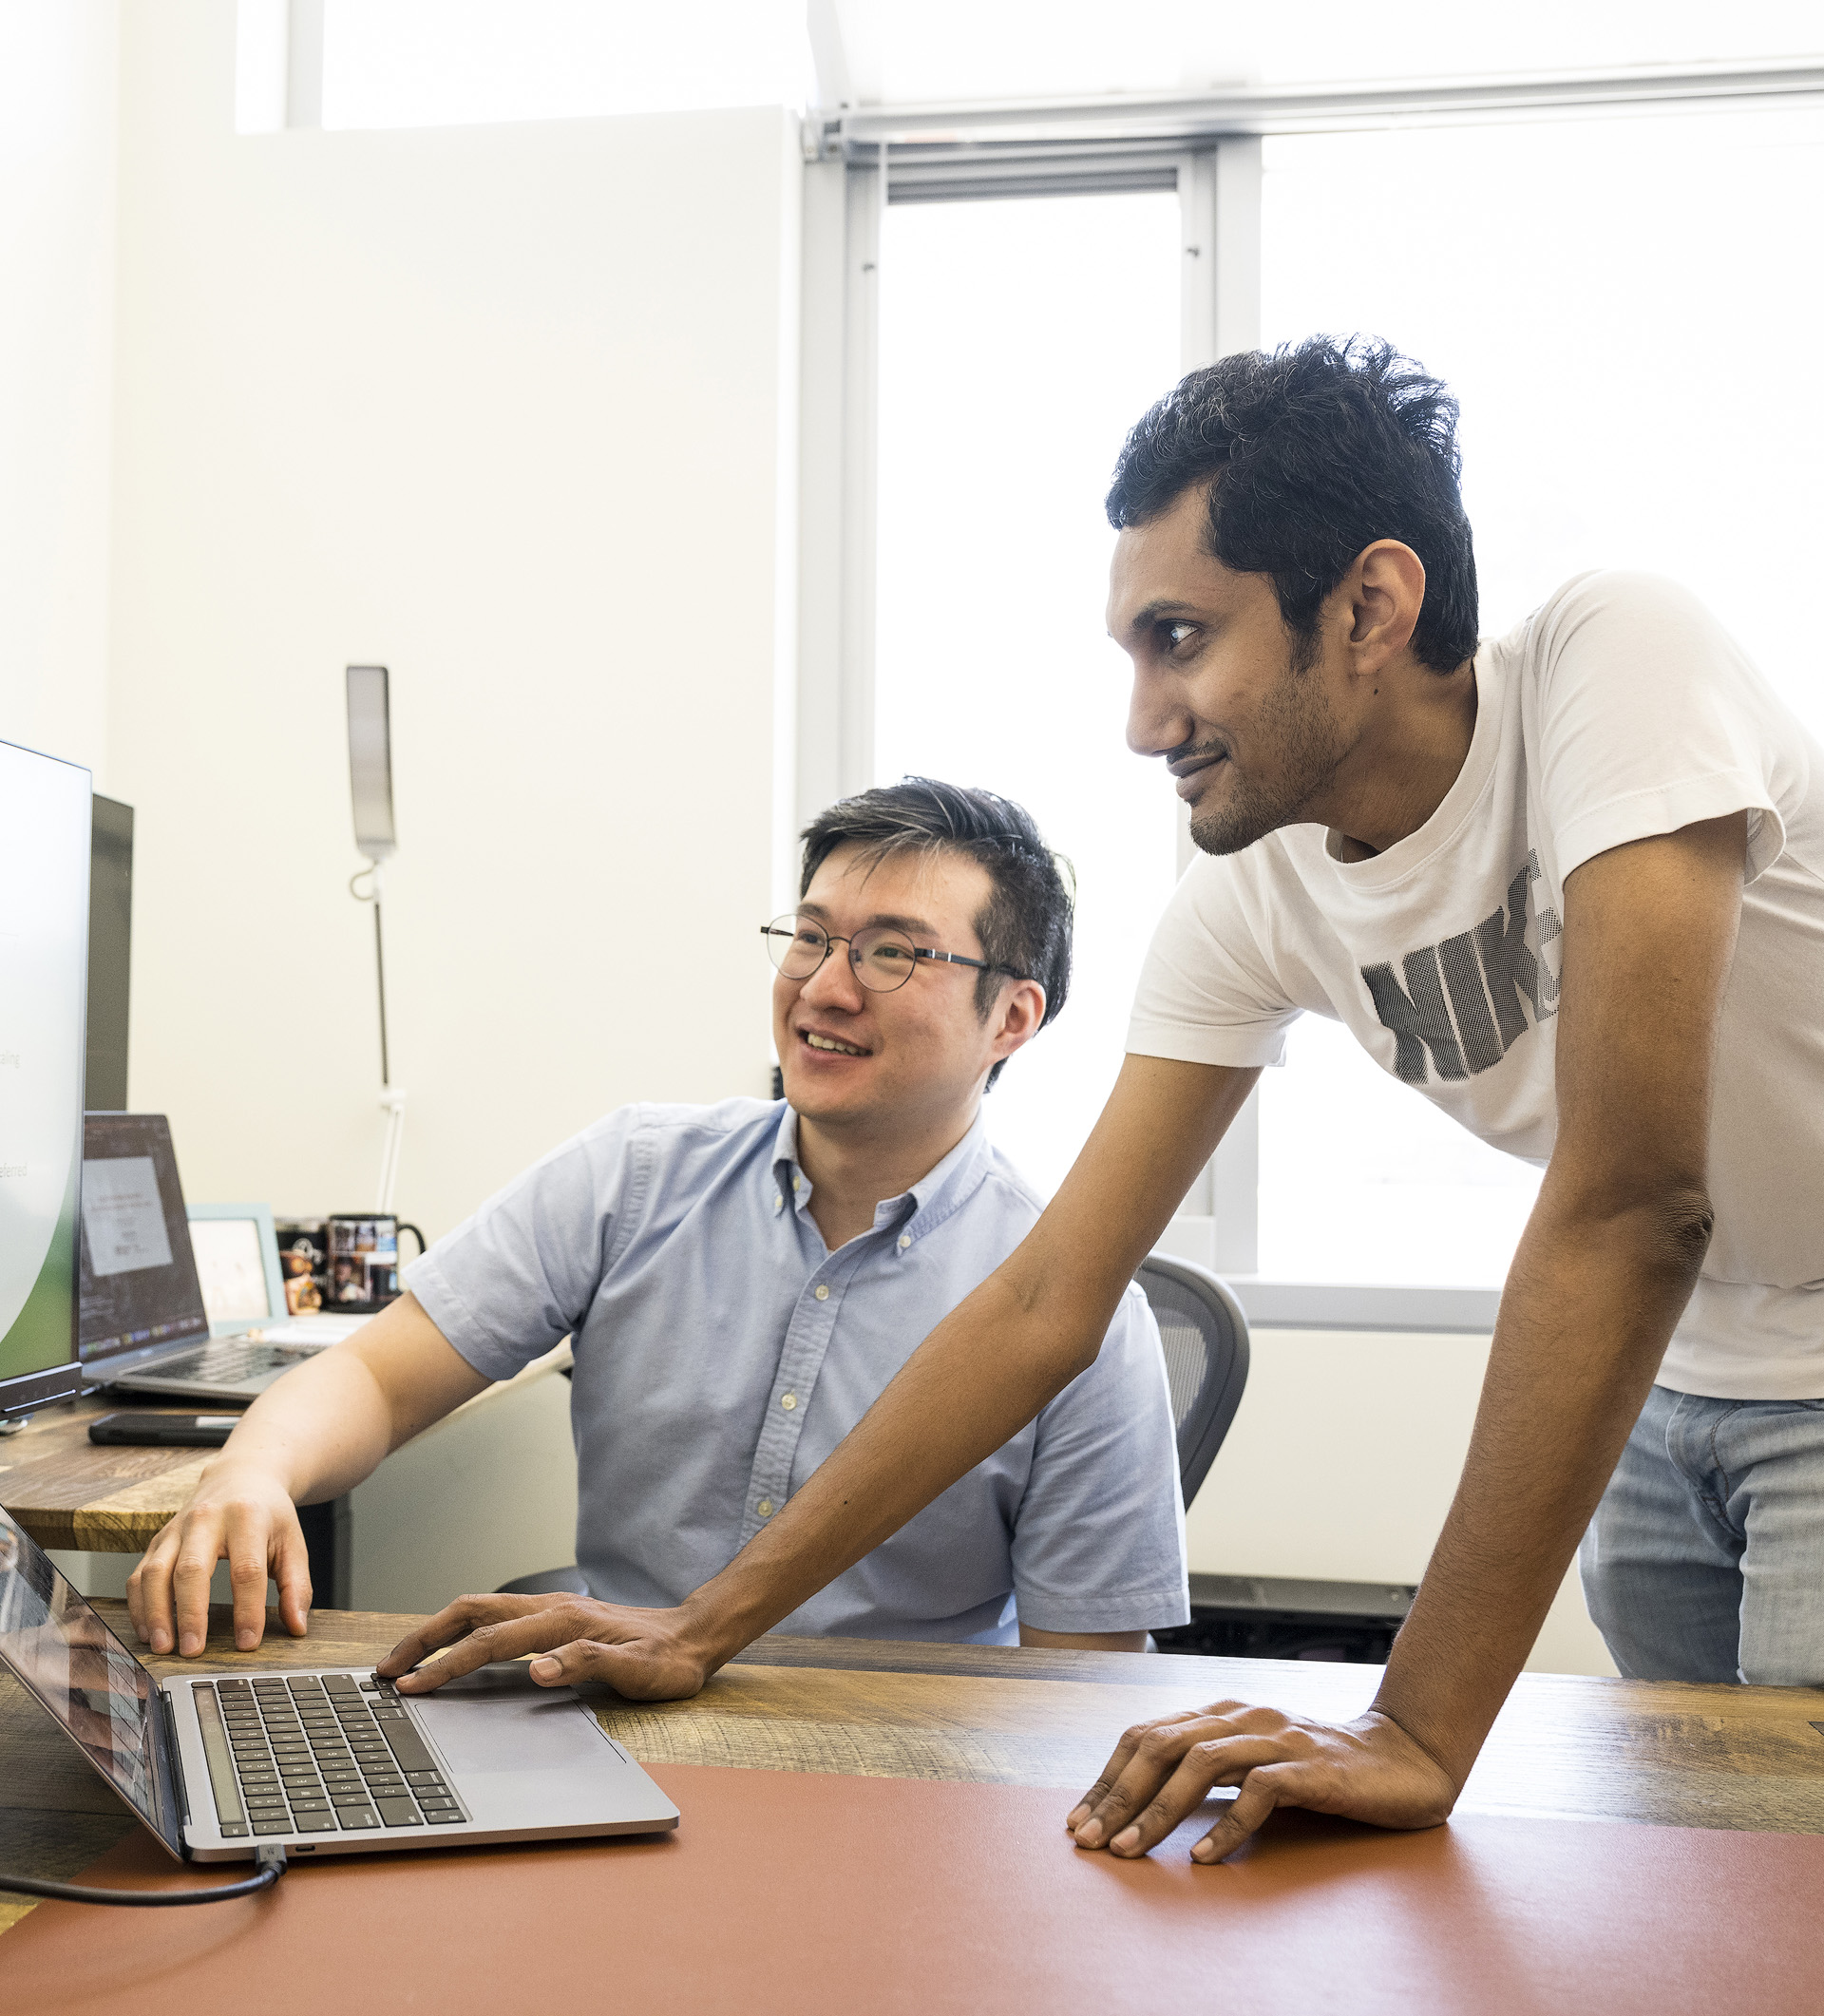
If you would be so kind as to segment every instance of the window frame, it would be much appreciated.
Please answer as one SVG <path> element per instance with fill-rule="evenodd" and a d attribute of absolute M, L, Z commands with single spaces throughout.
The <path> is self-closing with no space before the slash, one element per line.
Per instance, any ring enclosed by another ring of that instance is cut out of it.
<path fill-rule="evenodd" d="M 1272 133 L 1368 128 L 1396 123 L 1478 124 L 1493 120 L 1814 104 L 1824 96 L 1824 66 L 1812 61 L 1357 86 L 1267 87 L 998 105 L 813 109 L 805 122 L 798 458 L 799 581 L 793 789 L 781 798 L 791 818 L 776 850 L 783 888 L 790 877 L 791 835 L 832 800 L 873 784 L 880 228 L 888 202 L 960 201 L 1176 188 L 1187 276 L 1181 294 L 1181 364 L 1187 371 L 1261 342 L 1262 139 Z M 1259 1092 L 1248 1100 L 1161 1240 L 1160 1250 L 1209 1265 L 1231 1284 L 1256 1326 L 1487 1335 L 1494 1326 L 1499 1288 L 1274 1281 L 1259 1274 Z M 1187 821 L 1179 832 L 1180 870 L 1193 854 Z"/>

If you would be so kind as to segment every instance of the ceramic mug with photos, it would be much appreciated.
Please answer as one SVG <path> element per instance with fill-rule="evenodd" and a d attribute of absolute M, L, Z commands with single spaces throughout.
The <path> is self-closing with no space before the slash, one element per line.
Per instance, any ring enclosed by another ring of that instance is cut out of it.
<path fill-rule="evenodd" d="M 399 1233 L 410 1232 L 422 1253 L 426 1242 L 417 1227 L 390 1214 L 369 1212 L 332 1214 L 326 1221 L 329 1285 L 324 1304 L 331 1309 L 377 1309 L 399 1296 Z"/>

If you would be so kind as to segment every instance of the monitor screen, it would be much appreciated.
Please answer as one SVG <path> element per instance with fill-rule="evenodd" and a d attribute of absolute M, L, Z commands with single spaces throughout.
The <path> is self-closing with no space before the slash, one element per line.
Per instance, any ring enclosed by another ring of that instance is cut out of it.
<path fill-rule="evenodd" d="M 24 1411 L 68 1396 L 83 1386 L 74 1350 L 91 812 L 89 772 L 79 767 L 0 742 L 0 1414 Z"/>
<path fill-rule="evenodd" d="M 80 1353 L 84 1365 L 157 1346 L 207 1339 L 210 1333 L 167 1118 L 160 1114 L 90 1113 L 86 1121 L 83 1181 Z"/>

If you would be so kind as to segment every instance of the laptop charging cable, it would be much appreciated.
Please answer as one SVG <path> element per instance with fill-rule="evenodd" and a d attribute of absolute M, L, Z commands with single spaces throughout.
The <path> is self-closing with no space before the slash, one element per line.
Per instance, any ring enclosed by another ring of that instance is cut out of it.
<path fill-rule="evenodd" d="M 217 1902 L 256 1893 L 273 1888 L 288 1865 L 285 1848 L 270 1845 L 256 1849 L 256 1874 L 225 1886 L 178 1891 L 116 1891 L 92 1888 L 0 1873 L 0 1891 L 72 1902 L 132 1907 L 173 1907 Z"/>

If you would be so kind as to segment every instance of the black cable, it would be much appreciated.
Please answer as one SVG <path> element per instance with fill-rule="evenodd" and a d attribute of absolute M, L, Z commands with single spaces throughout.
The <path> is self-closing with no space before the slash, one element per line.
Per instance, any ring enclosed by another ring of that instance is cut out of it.
<path fill-rule="evenodd" d="M 258 1873 L 227 1886 L 176 1891 L 112 1891 L 0 1873 L 0 1891 L 82 1903 L 149 1908 L 184 1906 L 226 1900 L 265 1891 L 275 1886 L 287 1866 L 286 1851 L 281 1847 L 259 1847 L 256 1852 Z"/>

